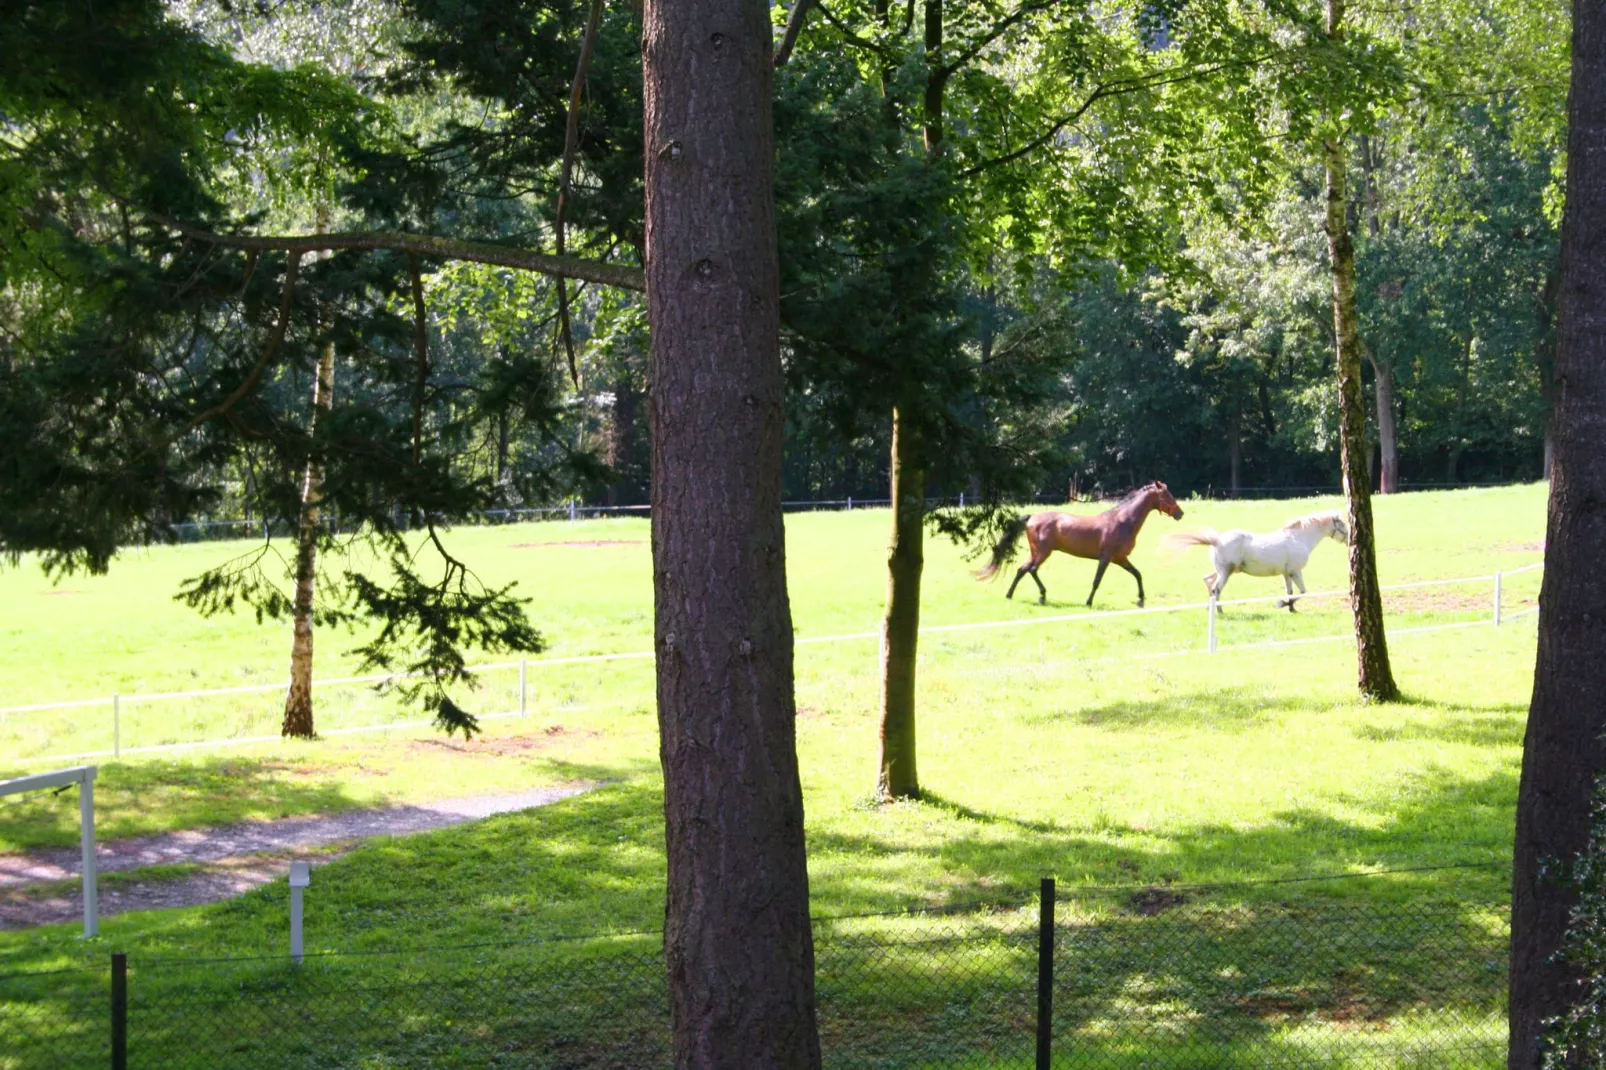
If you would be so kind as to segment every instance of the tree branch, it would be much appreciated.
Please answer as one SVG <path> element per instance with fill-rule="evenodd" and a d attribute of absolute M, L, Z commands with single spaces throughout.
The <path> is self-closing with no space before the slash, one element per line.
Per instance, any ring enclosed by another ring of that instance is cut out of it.
<path fill-rule="evenodd" d="M 560 182 L 555 215 L 555 252 L 561 258 L 566 250 L 565 216 L 571 188 L 573 165 L 578 149 L 578 119 L 583 90 L 599 31 L 604 0 L 592 0 L 585 31 L 571 87 L 566 122 L 564 151 L 560 171 Z M 566 279 L 560 277 L 558 281 L 558 296 L 560 328 L 572 381 L 577 387 L 579 383 L 570 314 Z"/>
<path fill-rule="evenodd" d="M 254 389 L 264 371 L 274 358 L 287 332 L 302 253 L 297 252 L 288 259 L 276 324 L 262 353 L 246 377 L 221 403 L 192 417 L 178 437 L 217 417 L 228 414 L 233 407 Z"/>
<path fill-rule="evenodd" d="M 830 12 L 824 3 L 816 0 L 815 6 L 819 9 L 820 13 L 849 43 L 872 52 L 881 57 L 890 61 L 895 58 L 889 50 L 874 42 L 858 36 Z"/>
<path fill-rule="evenodd" d="M 979 55 L 982 51 L 1010 29 L 1028 16 L 1052 7 L 1058 0 L 1035 0 L 1024 4 L 997 22 L 979 38 L 975 40 L 949 63 L 938 68 L 938 76 L 945 78 L 951 76 Z"/>
<path fill-rule="evenodd" d="M 545 254 L 526 249 L 405 232 L 383 231 L 338 234 L 255 236 L 223 234 L 151 214 L 152 221 L 194 240 L 249 251 L 282 251 L 299 254 L 350 249 L 399 251 L 422 257 L 483 263 L 535 272 L 559 278 L 573 278 L 640 292 L 646 291 L 645 273 L 639 268 L 571 257 Z"/>
<path fill-rule="evenodd" d="M 813 0 L 795 0 L 791 10 L 781 43 L 774 56 L 773 65 L 778 68 L 786 64 L 806 21 L 809 8 L 813 5 Z"/>
<path fill-rule="evenodd" d="M 1263 56 L 1249 59 L 1161 72 L 1152 75 L 1098 85 L 1077 108 L 1056 120 L 1041 134 L 1016 149 L 997 157 L 984 160 L 962 171 L 961 176 L 967 178 L 996 166 L 1007 163 L 1031 153 L 1044 146 L 1067 127 L 1079 121 L 1094 104 L 1101 100 L 1165 86 L 1212 74 L 1233 67 L 1259 63 L 1268 57 Z"/>

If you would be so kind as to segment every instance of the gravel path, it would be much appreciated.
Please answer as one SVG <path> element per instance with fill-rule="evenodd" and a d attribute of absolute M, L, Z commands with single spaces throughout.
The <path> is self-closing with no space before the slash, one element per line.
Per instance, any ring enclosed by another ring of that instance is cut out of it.
<path fill-rule="evenodd" d="M 404 835 L 468 823 L 498 814 L 536 808 L 595 789 L 596 783 L 582 782 L 503 795 L 480 796 L 191 830 L 97 843 L 97 870 L 102 873 L 114 873 L 157 864 L 201 863 L 204 871 L 179 878 L 123 882 L 100 888 L 100 911 L 103 916 L 135 910 L 194 905 L 230 898 L 284 875 L 296 853 L 315 850 L 320 861 L 339 856 L 369 838 L 384 835 Z M 40 887 L 80 876 L 80 851 L 58 848 L 0 856 L 0 929 L 23 928 L 81 917 L 81 901 L 76 889 Z"/>

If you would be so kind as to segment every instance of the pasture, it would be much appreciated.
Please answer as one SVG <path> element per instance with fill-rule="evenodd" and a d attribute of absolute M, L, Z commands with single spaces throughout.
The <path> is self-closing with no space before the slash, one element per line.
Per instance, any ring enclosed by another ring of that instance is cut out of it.
<path fill-rule="evenodd" d="M 1533 622 L 1398 635 L 1390 647 L 1406 703 L 1374 708 L 1353 699 L 1353 647 L 1342 641 L 1266 648 L 1252 644 L 1347 633 L 1343 600 L 1306 600 L 1294 616 L 1265 604 L 1230 608 L 1220 623 L 1222 651 L 1206 655 L 1204 611 L 930 633 L 922 638 L 919 728 L 923 801 L 876 807 L 870 794 L 876 742 L 875 640 L 808 641 L 875 631 L 884 584 L 885 511 L 789 516 L 789 577 L 797 636 L 799 731 L 815 914 L 826 916 L 980 903 L 1023 904 L 1043 874 L 1071 889 L 1167 887 L 1470 865 L 1372 878 L 1241 884 L 1188 897 L 1269 914 L 1315 905 L 1450 906 L 1460 926 L 1498 950 L 1522 731 L 1533 666 Z M 649 660 L 576 664 L 546 677 L 532 661 L 528 717 L 487 722 L 487 737 L 468 746 L 418 729 L 152 755 L 103 766 L 97 793 L 102 836 L 578 781 L 603 785 L 586 796 L 475 826 L 371 844 L 318 869 L 309 913 L 308 950 L 362 951 L 657 929 L 663 916 L 661 801 Z M 274 680 L 287 661 L 288 627 L 239 619 L 202 620 L 169 599 L 179 579 L 239 548 L 205 544 L 128 553 L 107 578 L 72 577 L 54 589 L 33 570 L 0 574 L 0 705 Z M 453 545 L 493 582 L 519 578 L 556 658 L 650 648 L 648 525 L 624 520 L 458 530 Z M 1486 574 L 1539 560 L 1545 488 L 1529 486 L 1376 499 L 1383 583 Z M 100 959 L 108 947 L 167 958 L 278 953 L 284 937 L 283 881 L 225 905 L 107 918 L 101 940 L 86 946 L 69 926 L 0 934 L 0 962 L 7 968 L 65 967 Z M 1042 569 L 1049 606 L 973 581 L 959 552 L 932 538 L 926 555 L 924 626 L 1083 616 L 1093 564 L 1055 556 Z M 1170 556 L 1157 545 L 1167 531 L 1198 527 L 1267 529 L 1336 501 L 1183 502 L 1184 520 L 1151 517 L 1134 554 L 1153 608 L 1201 601 L 1204 552 Z M 124 709 L 124 746 L 211 734 L 250 735 L 277 723 L 276 695 L 185 707 L 183 717 L 142 727 L 140 705 Z M 1462 623 L 1489 615 L 1489 584 L 1405 590 L 1388 598 L 1391 631 Z M 73 842 L 76 805 L 47 795 L 0 808 L 0 849 Z M 74 711 L 11 715 L 7 748 L 58 748 L 93 739 L 94 726 Z M 322 727 L 406 714 L 361 691 L 319 695 Z M 1305 575 L 1312 592 L 1343 587 L 1344 550 L 1321 545 Z M 349 674 L 350 637 L 320 636 L 318 676 Z M 481 710 L 508 710 L 517 672 L 492 679 L 470 700 Z M 1389 974 L 1432 973 L 1423 948 L 1404 943 L 1388 951 Z M 1093 611 L 1132 608 L 1131 577 L 1111 571 Z M 1533 606 L 1537 572 L 1506 584 L 1506 612 Z M 1232 596 L 1281 594 L 1281 581 L 1237 578 Z M 1479 999 L 1498 1000 L 1498 976 Z"/>

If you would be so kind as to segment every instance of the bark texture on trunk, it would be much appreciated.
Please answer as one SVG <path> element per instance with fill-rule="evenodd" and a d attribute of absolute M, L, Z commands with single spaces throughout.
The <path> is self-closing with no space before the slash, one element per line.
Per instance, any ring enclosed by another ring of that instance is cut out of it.
<path fill-rule="evenodd" d="M 1350 589 L 1358 658 L 1358 688 L 1362 695 L 1381 702 L 1399 698 L 1387 651 L 1380 586 L 1377 578 L 1370 484 L 1355 287 L 1354 248 L 1347 215 L 1346 158 L 1341 136 L 1333 131 L 1322 144 L 1327 177 L 1326 227 L 1331 261 L 1339 395 L 1341 464 L 1351 536 L 1349 554 Z M 1344 0 L 1327 0 L 1327 34 L 1335 43 L 1343 38 Z"/>
<path fill-rule="evenodd" d="M 781 494 L 783 383 L 778 340 L 778 272 L 772 191 L 771 28 L 763 0 L 646 0 L 643 17 L 647 267 L 653 362 L 650 395 L 656 667 L 668 856 L 665 938 L 675 1062 L 678 1067 L 819 1067 L 801 789 L 796 756 L 791 622 L 785 578 Z"/>
<path fill-rule="evenodd" d="M 1598 567 L 1601 548 L 1606 545 L 1606 262 L 1606 7 L 1580 0 L 1574 6 L 1567 196 L 1562 231 L 1562 262 L 1553 428 L 1554 449 L 1535 679 L 1526 734 L 1518 802 L 1513 882 L 1508 1064 L 1511 1070 L 1538 1070 L 1544 1020 L 1563 1013 L 1579 995 L 1576 973 L 1553 958 L 1563 939 L 1573 897 L 1563 884 L 1540 876 L 1543 864 L 1570 859 L 1588 845 L 1589 799 L 1606 766 L 1606 575 Z"/>
<path fill-rule="evenodd" d="M 893 420 L 891 496 L 892 526 L 888 557 L 888 593 L 882 633 L 882 710 L 877 790 L 881 798 L 912 798 L 920 796 L 916 749 L 916 678 L 921 581 L 923 563 L 924 475 L 917 446 L 895 409 Z"/>
<path fill-rule="evenodd" d="M 312 694 L 313 646 L 313 606 L 315 595 L 317 539 L 321 515 L 322 466 L 310 460 L 305 471 L 301 508 L 298 524 L 295 586 L 293 600 L 293 635 L 290 679 L 281 731 L 283 737 L 312 738 L 315 734 Z M 335 353 L 333 343 L 326 343 L 321 350 L 314 391 L 311 429 L 314 435 L 332 406 Z"/>

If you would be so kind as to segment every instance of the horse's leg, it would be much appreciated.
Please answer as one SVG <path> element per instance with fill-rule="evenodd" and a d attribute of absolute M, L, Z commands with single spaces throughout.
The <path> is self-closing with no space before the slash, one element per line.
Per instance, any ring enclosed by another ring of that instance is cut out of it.
<path fill-rule="evenodd" d="M 1046 602 L 1046 591 L 1037 575 L 1037 571 L 1040 565 L 1053 551 L 1052 546 L 1039 546 L 1036 534 L 1030 526 L 1026 528 L 1029 550 L 1028 561 L 1020 567 L 1006 594 L 1006 599 L 1011 599 L 1018 584 L 1025 575 L 1030 574 L 1041 591 L 1040 602 Z"/>
<path fill-rule="evenodd" d="M 1030 574 L 1040 591 L 1040 605 L 1046 605 L 1046 588 L 1043 584 L 1038 573 L 1038 565 L 1040 562 L 1031 566 Z"/>
<path fill-rule="evenodd" d="M 1134 576 L 1138 586 L 1138 597 L 1137 604 L 1140 608 L 1144 606 L 1145 598 L 1142 577 L 1139 571 L 1126 560 L 1122 560 L 1115 562 L 1121 567 Z"/>
<path fill-rule="evenodd" d="M 1288 612 L 1294 612 L 1294 602 L 1299 600 L 1294 598 L 1294 582 L 1299 584 L 1299 593 L 1304 594 L 1304 572 L 1284 572 L 1283 577 L 1283 584 L 1288 590 Z"/>
<path fill-rule="evenodd" d="M 1216 601 L 1221 601 L 1225 585 L 1232 573 L 1229 568 L 1221 568 L 1210 578 L 1213 585 L 1212 592 Z M 1216 610 L 1218 615 L 1224 614 L 1224 610 L 1218 606 Z"/>
<path fill-rule="evenodd" d="M 1086 603 L 1088 607 L 1092 606 L 1094 597 L 1104 575 L 1109 563 L 1109 558 L 1100 557 L 1092 587 Z"/>

